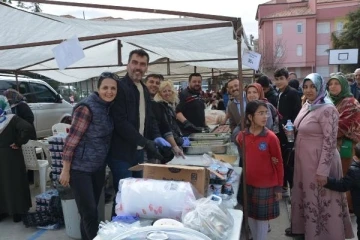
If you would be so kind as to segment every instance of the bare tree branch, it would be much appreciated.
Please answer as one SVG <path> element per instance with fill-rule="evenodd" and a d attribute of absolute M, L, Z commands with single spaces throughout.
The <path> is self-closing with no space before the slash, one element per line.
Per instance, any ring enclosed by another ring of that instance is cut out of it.
<path fill-rule="evenodd" d="M 261 46 L 259 46 L 259 52 L 261 53 L 262 57 L 260 65 L 260 68 L 264 73 L 269 72 L 274 72 L 277 68 L 282 67 L 284 62 L 286 58 L 286 43 L 282 38 L 278 38 L 273 45 L 272 45 L 270 41 L 267 42 Z"/>

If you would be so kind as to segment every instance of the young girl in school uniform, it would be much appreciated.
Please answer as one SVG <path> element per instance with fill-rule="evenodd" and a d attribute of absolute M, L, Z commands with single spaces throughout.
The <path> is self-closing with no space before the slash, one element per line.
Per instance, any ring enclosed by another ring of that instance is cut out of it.
<path fill-rule="evenodd" d="M 280 144 L 278 139 L 274 133 L 266 128 L 268 109 L 266 103 L 256 100 L 248 103 L 246 107 L 245 117 L 246 117 L 246 129 L 238 134 L 237 139 L 241 149 L 245 151 L 246 157 L 246 170 L 245 174 L 247 185 L 248 207 L 249 217 L 248 222 L 254 240 L 267 240 L 268 221 L 278 217 L 280 213 L 279 202 L 282 196 L 283 174 L 283 162 L 281 152 Z M 243 135 L 245 136 L 245 149 L 244 148 Z"/>

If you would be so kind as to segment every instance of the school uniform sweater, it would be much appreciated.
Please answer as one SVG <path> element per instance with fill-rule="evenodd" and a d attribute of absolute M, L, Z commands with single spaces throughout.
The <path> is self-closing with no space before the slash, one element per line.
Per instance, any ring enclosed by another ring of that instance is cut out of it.
<path fill-rule="evenodd" d="M 280 187 L 283 185 L 283 161 L 281 153 L 280 143 L 276 135 L 271 131 L 266 128 L 265 127 L 259 135 L 255 136 L 246 129 L 242 132 L 240 132 L 237 138 L 241 149 L 243 149 L 243 134 L 245 134 L 246 166 L 246 178 L 247 184 L 257 188 Z M 272 156 L 278 159 L 278 163 L 273 163 Z"/>

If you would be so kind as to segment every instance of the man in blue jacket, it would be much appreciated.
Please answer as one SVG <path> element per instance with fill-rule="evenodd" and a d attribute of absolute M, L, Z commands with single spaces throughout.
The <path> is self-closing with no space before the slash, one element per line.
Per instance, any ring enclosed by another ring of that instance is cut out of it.
<path fill-rule="evenodd" d="M 149 61 L 149 55 L 143 49 L 138 49 L 130 52 L 126 76 L 118 82 L 118 91 L 111 112 L 114 123 L 114 130 L 108 158 L 108 163 L 113 175 L 113 184 L 115 193 L 117 193 L 120 179 L 131 177 L 142 177 L 142 172 L 131 172 L 129 168 L 144 162 L 144 150 L 151 154 L 161 161 L 162 157 L 155 145 L 166 146 L 171 146 L 168 142 L 161 137 L 157 124 L 152 112 L 151 103 L 151 97 L 149 92 L 142 79 L 147 70 Z"/>
<path fill-rule="evenodd" d="M 354 73 L 355 77 L 355 82 L 351 85 L 350 86 L 351 92 L 355 98 L 359 101 L 360 101 L 360 68 L 356 69 Z"/>

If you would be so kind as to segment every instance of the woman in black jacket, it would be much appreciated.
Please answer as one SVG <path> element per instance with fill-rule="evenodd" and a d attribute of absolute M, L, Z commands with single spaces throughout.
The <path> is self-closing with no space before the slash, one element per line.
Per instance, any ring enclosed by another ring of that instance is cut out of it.
<path fill-rule="evenodd" d="M 171 144 L 172 150 L 176 156 L 184 156 L 183 152 L 181 148 L 183 141 L 181 130 L 177 124 L 176 119 L 175 107 L 179 100 L 176 91 L 172 82 L 170 81 L 162 81 L 160 85 L 158 93 L 155 95 L 154 100 L 152 104 L 152 109 L 158 124 L 158 126 L 162 136 Z"/>
<path fill-rule="evenodd" d="M 4 92 L 5 97 L 8 99 L 11 109 L 12 113 L 23 119 L 32 125 L 33 127 L 30 138 L 31 140 L 35 140 L 37 139 L 36 132 L 34 125 L 34 115 L 31 109 L 25 100 L 25 97 L 17 91 L 13 89 L 9 89 Z"/>

